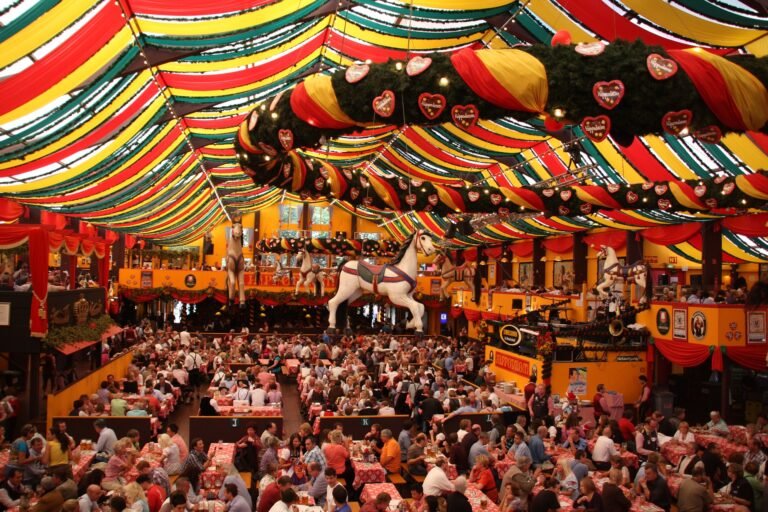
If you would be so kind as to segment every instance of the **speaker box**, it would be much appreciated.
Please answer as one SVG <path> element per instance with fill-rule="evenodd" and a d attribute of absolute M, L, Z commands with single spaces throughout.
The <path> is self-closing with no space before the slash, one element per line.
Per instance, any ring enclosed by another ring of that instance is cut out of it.
<path fill-rule="evenodd" d="M 574 351 L 575 347 L 569 346 L 565 346 L 561 347 L 557 347 L 553 355 L 553 361 L 558 362 L 572 362 L 574 359 Z"/>

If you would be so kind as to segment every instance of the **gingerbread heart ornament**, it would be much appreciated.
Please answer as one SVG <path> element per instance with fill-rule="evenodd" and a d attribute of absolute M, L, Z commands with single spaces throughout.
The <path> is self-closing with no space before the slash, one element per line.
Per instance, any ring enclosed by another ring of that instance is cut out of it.
<path fill-rule="evenodd" d="M 592 213 L 592 205 L 589 203 L 584 203 L 579 206 L 579 209 L 584 215 Z"/>
<path fill-rule="evenodd" d="M 702 142 L 710 144 L 716 144 L 720 141 L 722 137 L 722 133 L 719 127 L 714 125 L 710 125 L 700 129 L 694 132 L 694 137 Z"/>
<path fill-rule="evenodd" d="M 468 192 L 468 197 L 471 202 L 475 202 L 479 199 L 480 195 L 479 191 L 472 190 Z"/>
<path fill-rule="evenodd" d="M 418 98 L 418 106 L 422 113 L 427 119 L 432 120 L 437 119 L 442 114 L 446 107 L 446 98 L 441 94 L 421 93 Z"/>
<path fill-rule="evenodd" d="M 374 98 L 372 103 L 374 112 L 379 116 L 387 118 L 393 114 L 396 101 L 394 92 L 390 90 L 385 90 L 381 95 Z"/>
<path fill-rule="evenodd" d="M 502 199 L 502 198 L 501 194 L 495 193 L 490 195 L 490 202 L 495 206 L 501 203 Z"/>
<path fill-rule="evenodd" d="M 607 185 L 607 189 L 609 193 L 613 194 L 617 192 L 621 189 L 621 185 L 612 183 Z"/>
<path fill-rule="evenodd" d="M 604 108 L 609 110 L 613 109 L 619 104 L 625 93 L 625 86 L 621 80 L 612 80 L 607 82 L 603 81 L 595 83 L 593 87 L 593 95 L 598 104 Z"/>
<path fill-rule="evenodd" d="M 432 62 L 432 58 L 426 57 L 416 56 L 409 61 L 406 65 L 406 71 L 407 75 L 412 77 L 422 73 L 431 66 Z"/>
<path fill-rule="evenodd" d="M 593 42 L 591 43 L 578 43 L 574 48 L 575 51 L 581 55 L 590 57 L 599 55 L 603 53 L 605 49 L 606 45 L 601 42 Z"/>
<path fill-rule="evenodd" d="M 287 151 L 289 151 L 292 149 L 294 142 L 294 136 L 292 130 L 288 129 L 280 129 L 278 132 L 278 138 L 282 147 Z"/>
<path fill-rule="evenodd" d="M 405 200 L 408 205 L 413 206 L 417 203 L 417 196 L 414 194 L 410 194 L 406 195 Z"/>
<path fill-rule="evenodd" d="M 691 124 L 693 115 L 691 111 L 687 109 L 679 111 L 669 112 L 662 117 L 662 127 L 664 131 L 672 135 L 678 136 L 685 130 L 689 128 Z"/>
<path fill-rule="evenodd" d="M 600 142 L 606 139 L 609 133 L 611 125 L 610 118 L 604 115 L 593 117 L 585 117 L 581 123 L 581 127 L 587 137 L 594 142 Z"/>
<path fill-rule="evenodd" d="M 370 70 L 370 66 L 366 64 L 355 64 L 347 68 L 345 72 L 345 78 L 348 83 L 356 83 L 363 79 L 368 74 Z"/>
<path fill-rule="evenodd" d="M 636 203 L 639 198 L 638 194 L 634 193 L 636 192 L 629 191 L 626 193 L 626 197 L 627 203 L 632 204 Z"/>
<path fill-rule="evenodd" d="M 652 77 L 657 80 L 665 80 L 675 75 L 678 69 L 677 63 L 671 59 L 667 59 L 660 55 L 655 53 L 651 53 L 646 60 L 647 67 Z"/>
<path fill-rule="evenodd" d="M 435 206 L 437 205 L 439 200 L 439 196 L 436 194 L 431 194 L 427 198 L 430 205 Z"/>
<path fill-rule="evenodd" d="M 451 110 L 451 116 L 455 124 L 460 128 L 467 130 L 476 124 L 479 119 L 479 111 L 473 103 L 468 105 L 456 105 Z"/>
<path fill-rule="evenodd" d="M 553 197 L 555 192 L 554 189 L 549 188 L 542 190 L 542 194 L 546 197 L 550 198 Z"/>

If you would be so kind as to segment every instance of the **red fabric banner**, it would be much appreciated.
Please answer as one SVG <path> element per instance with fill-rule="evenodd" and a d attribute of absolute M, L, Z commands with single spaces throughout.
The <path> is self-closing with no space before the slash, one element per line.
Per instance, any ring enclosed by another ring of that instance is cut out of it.
<path fill-rule="evenodd" d="M 136 244 L 138 239 L 134 236 L 129 234 L 125 234 L 125 247 L 130 250 L 133 249 Z"/>
<path fill-rule="evenodd" d="M 684 342 L 659 339 L 655 339 L 654 344 L 664 357 L 674 363 L 684 367 L 694 367 L 702 364 L 710 357 L 710 350 L 708 346 L 704 345 L 700 345 Z"/>
<path fill-rule="evenodd" d="M 612 230 L 610 231 L 602 232 L 589 235 L 583 237 L 583 242 L 596 248 L 603 246 L 611 247 L 616 250 L 619 250 L 626 245 L 626 237 L 627 235 L 625 231 Z"/>
<path fill-rule="evenodd" d="M 727 217 L 722 220 L 722 227 L 732 232 L 741 235 L 752 237 L 768 237 L 768 213 L 759 213 L 759 214 L 739 216 L 740 217 Z"/>
<path fill-rule="evenodd" d="M 514 255 L 521 258 L 525 258 L 531 256 L 533 252 L 533 241 L 531 240 L 518 243 L 514 243 L 509 246 L 510 249 Z"/>
<path fill-rule="evenodd" d="M 760 372 L 766 372 L 766 357 L 768 354 L 768 344 L 759 345 L 739 346 L 727 347 L 725 355 L 730 359 L 741 366 Z"/>
<path fill-rule="evenodd" d="M 723 370 L 723 352 L 721 349 L 721 347 L 715 346 L 712 355 L 712 361 L 711 366 L 713 371 L 717 371 L 722 372 Z M 723 350 L 726 347 L 722 347 Z"/>
<path fill-rule="evenodd" d="M 17 220 L 25 214 L 26 208 L 22 205 L 16 202 L 6 198 L 0 198 L 0 221 L 9 223 Z"/>
<path fill-rule="evenodd" d="M 49 246 L 47 229 L 39 225 L 5 225 L 0 227 L 0 246 L 16 246 L 26 239 L 28 244 L 29 268 L 31 276 L 33 296 L 30 317 L 30 323 L 31 335 L 35 337 L 43 337 L 47 333 L 48 327 L 47 315 L 48 275 L 48 262 Z"/>
<path fill-rule="evenodd" d="M 641 236 L 647 240 L 655 244 L 665 246 L 678 244 L 688 240 L 700 232 L 700 223 L 688 223 L 686 224 L 660 226 L 647 229 L 640 232 Z"/>
<path fill-rule="evenodd" d="M 473 248 L 471 249 L 467 249 L 463 251 L 462 252 L 463 257 L 465 262 L 473 262 L 477 260 L 477 254 L 478 256 L 477 248 Z"/>
<path fill-rule="evenodd" d="M 568 237 L 563 237 L 551 238 L 543 240 L 543 246 L 547 249 L 553 252 L 561 254 L 570 252 L 573 248 L 574 242 L 574 238 L 570 236 Z"/>
<path fill-rule="evenodd" d="M 488 248 L 484 250 L 484 254 L 488 257 L 493 259 L 497 259 L 501 256 L 502 252 L 502 250 L 501 246 L 495 246 L 497 247 Z"/>
<path fill-rule="evenodd" d="M 67 219 L 64 215 L 44 210 L 41 213 L 41 224 L 42 224 L 56 230 L 62 230 L 66 228 L 67 224 Z"/>
<path fill-rule="evenodd" d="M 451 318 L 455 319 L 460 317 L 463 313 L 463 308 L 459 307 L 453 307 L 453 305 L 450 309 L 450 314 Z"/>
<path fill-rule="evenodd" d="M 464 314 L 468 321 L 477 321 L 481 319 L 482 317 L 481 312 L 476 310 L 468 309 L 464 309 Z"/>

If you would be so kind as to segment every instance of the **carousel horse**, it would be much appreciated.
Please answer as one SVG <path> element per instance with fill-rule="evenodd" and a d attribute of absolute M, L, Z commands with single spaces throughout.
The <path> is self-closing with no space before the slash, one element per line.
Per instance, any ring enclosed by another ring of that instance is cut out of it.
<path fill-rule="evenodd" d="M 291 270 L 283 267 L 279 257 L 276 259 L 276 263 L 275 268 L 273 272 L 272 280 L 273 284 L 277 284 L 282 278 L 287 277 L 291 277 Z"/>
<path fill-rule="evenodd" d="M 423 330 L 422 318 L 425 306 L 413 299 L 418 271 L 417 254 L 418 249 L 428 256 L 434 253 L 435 248 L 429 235 L 420 230 L 404 241 L 398 254 L 386 265 L 372 265 L 360 260 L 354 260 L 345 263 L 340 267 L 337 294 L 328 302 L 329 316 L 329 333 L 335 332 L 337 321 L 337 310 L 345 311 L 347 305 L 355 301 L 366 291 L 374 294 L 388 297 L 393 304 L 409 309 L 413 318 L 407 323 L 406 328 L 414 328 L 417 334 L 421 334 Z"/>
<path fill-rule="evenodd" d="M 306 289 L 308 294 L 317 296 L 319 291 L 319 296 L 324 296 L 325 292 L 325 282 L 326 274 L 317 264 L 313 264 L 309 251 L 305 248 L 297 257 L 297 263 L 300 263 L 300 275 L 295 288 L 294 296 L 298 295 L 300 287 L 303 285 Z M 316 288 L 319 284 L 319 290 Z"/>
<path fill-rule="evenodd" d="M 647 301 L 645 293 L 647 285 L 647 278 L 649 273 L 647 265 L 641 261 L 636 262 L 630 265 L 622 265 L 619 261 L 613 248 L 601 244 L 598 254 L 598 258 L 604 257 L 605 259 L 601 281 L 597 284 L 596 289 L 601 299 L 605 299 L 609 298 L 609 293 L 616 281 L 620 279 L 626 282 L 633 282 L 638 286 L 640 297 L 639 301 L 641 304 Z"/>
<path fill-rule="evenodd" d="M 243 226 L 240 218 L 237 217 L 232 220 L 231 234 L 227 244 L 226 268 L 227 272 L 227 283 L 229 304 L 234 304 L 236 290 L 239 291 L 240 308 L 245 308 L 245 285 L 244 281 L 245 273 L 245 262 L 243 254 Z"/>
<path fill-rule="evenodd" d="M 470 291 L 474 294 L 474 279 L 476 270 L 469 261 L 457 266 L 453 260 L 450 251 L 441 252 L 433 262 L 439 266 L 439 273 L 441 280 L 441 299 L 449 298 L 448 289 L 451 283 L 462 282 L 468 286 Z"/>

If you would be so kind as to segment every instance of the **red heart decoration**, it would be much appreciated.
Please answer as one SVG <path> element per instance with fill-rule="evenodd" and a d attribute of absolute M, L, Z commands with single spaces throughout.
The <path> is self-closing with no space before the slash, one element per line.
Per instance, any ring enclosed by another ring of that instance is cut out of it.
<path fill-rule="evenodd" d="M 652 182 L 643 182 L 641 186 L 643 190 L 647 191 L 648 190 L 652 189 L 654 187 L 654 183 Z"/>
<path fill-rule="evenodd" d="M 490 202 L 495 206 L 501 203 L 502 199 L 502 198 L 501 194 L 500 194 L 495 193 L 490 195 Z"/>
<path fill-rule="evenodd" d="M 617 192 L 621 189 L 621 185 L 620 184 L 616 184 L 612 183 L 607 185 L 607 190 L 612 194 Z"/>
<path fill-rule="evenodd" d="M 648 70 L 653 78 L 657 80 L 665 80 L 675 75 L 678 69 L 677 63 L 671 59 L 667 59 L 660 55 L 655 53 L 648 55 L 646 61 Z"/>
<path fill-rule="evenodd" d="M 662 210 L 666 210 L 670 209 L 672 205 L 670 200 L 666 199 L 660 199 L 657 201 L 658 207 Z"/>
<path fill-rule="evenodd" d="M 272 146 L 263 142 L 259 142 L 258 145 L 265 153 L 271 156 L 276 156 L 277 154 L 277 150 Z"/>
<path fill-rule="evenodd" d="M 390 90 L 385 90 L 381 95 L 374 98 L 372 103 L 374 112 L 380 116 L 387 118 L 393 114 L 396 102 L 394 92 Z"/>
<path fill-rule="evenodd" d="M 693 115 L 691 111 L 687 109 L 674 112 L 669 112 L 662 117 L 662 127 L 666 133 L 676 136 L 690 127 Z"/>
<path fill-rule="evenodd" d="M 585 214 L 590 214 L 592 211 L 592 205 L 589 203 L 582 203 L 579 208 L 582 213 Z"/>
<path fill-rule="evenodd" d="M 345 73 L 345 78 L 348 83 L 356 83 L 363 79 L 368 74 L 370 70 L 370 66 L 366 64 L 355 64 L 349 67 L 348 67 Z"/>
<path fill-rule="evenodd" d="M 590 43 L 579 43 L 575 46 L 574 50 L 578 53 L 584 56 L 595 56 L 599 55 L 603 53 L 605 49 L 605 44 L 601 42 L 594 42 Z"/>
<path fill-rule="evenodd" d="M 617 106 L 625 94 L 625 88 L 623 82 L 620 80 L 612 80 L 608 82 L 603 81 L 597 82 L 593 87 L 593 95 L 598 104 L 604 108 L 611 110 Z"/>
<path fill-rule="evenodd" d="M 427 199 L 430 205 L 435 206 L 438 204 L 439 198 L 437 194 L 430 194 Z"/>
<path fill-rule="evenodd" d="M 415 76 L 421 73 L 430 67 L 432 63 L 432 59 L 428 57 L 415 56 L 406 65 L 406 72 L 408 76 Z"/>
<path fill-rule="evenodd" d="M 733 182 L 728 182 L 723 185 L 722 191 L 723 195 L 729 195 L 734 191 L 735 187 L 735 183 Z"/>
<path fill-rule="evenodd" d="M 636 203 L 639 198 L 639 196 L 635 193 L 631 191 L 628 191 L 626 195 L 626 199 L 629 204 L 633 204 Z"/>
<path fill-rule="evenodd" d="M 321 190 L 323 189 L 326 182 L 325 178 L 319 177 L 314 181 L 314 185 L 317 190 Z"/>
<path fill-rule="evenodd" d="M 609 133 L 611 125 L 610 118 L 604 115 L 594 117 L 585 117 L 581 123 L 581 127 L 587 137 L 594 142 L 600 142 L 606 139 Z"/>
<path fill-rule="evenodd" d="M 721 141 L 722 135 L 720 128 L 714 125 L 710 125 L 694 132 L 694 137 L 699 140 L 705 143 L 715 144 Z"/>
<path fill-rule="evenodd" d="M 422 113 L 427 119 L 432 120 L 437 119 L 442 114 L 446 107 L 446 98 L 441 94 L 421 93 L 418 98 L 418 106 Z"/>
<path fill-rule="evenodd" d="M 705 185 L 697 185 L 694 189 L 694 193 L 697 197 L 701 198 L 702 197 L 706 194 L 707 188 Z"/>
<path fill-rule="evenodd" d="M 373 204 L 373 198 L 369 196 L 365 196 L 362 201 L 365 206 L 369 206 Z"/>
<path fill-rule="evenodd" d="M 433 210 L 433 205 L 429 204 L 428 204 L 423 207 L 423 210 L 428 212 Z"/>
<path fill-rule="evenodd" d="M 705 204 L 710 208 L 717 208 L 718 204 L 718 202 L 716 198 L 709 198 L 705 200 Z"/>
<path fill-rule="evenodd" d="M 665 184 L 657 184 L 659 185 L 655 185 L 654 190 L 656 194 L 660 196 L 664 194 L 668 191 L 668 186 Z"/>
<path fill-rule="evenodd" d="M 560 193 L 560 197 L 562 201 L 568 201 L 572 196 L 572 191 L 570 190 L 562 190 Z"/>
<path fill-rule="evenodd" d="M 451 116 L 455 124 L 462 129 L 467 130 L 476 124 L 479 118 L 479 112 L 477 108 L 473 103 L 468 105 L 456 105 L 451 110 Z"/>
<path fill-rule="evenodd" d="M 350 190 L 350 196 L 352 200 L 356 200 L 359 195 L 360 191 L 356 187 L 352 187 Z"/>
<path fill-rule="evenodd" d="M 501 215 L 508 215 L 509 213 L 509 209 L 505 207 L 502 207 L 498 209 L 498 213 Z"/>
<path fill-rule="evenodd" d="M 555 192 L 553 189 L 549 188 L 543 190 L 542 193 L 544 196 L 549 198 L 553 197 L 553 196 Z"/>
<path fill-rule="evenodd" d="M 329 172 L 327 168 L 323 167 L 321 167 L 318 172 L 323 178 L 328 179 L 329 177 Z"/>
<path fill-rule="evenodd" d="M 723 182 L 727 179 L 727 175 L 719 175 L 713 179 L 715 184 L 719 184 Z"/>
<path fill-rule="evenodd" d="M 286 151 L 290 151 L 292 149 L 294 142 L 294 136 L 292 130 L 288 129 L 280 129 L 278 132 L 278 138 L 282 146 Z"/>
<path fill-rule="evenodd" d="M 570 213 L 570 209 L 565 206 L 561 205 L 558 208 L 558 212 L 559 214 L 564 216 L 569 214 Z"/>
<path fill-rule="evenodd" d="M 398 185 L 401 190 L 406 190 L 408 189 L 408 185 L 404 180 L 400 179 L 398 179 Z"/>
<path fill-rule="evenodd" d="M 471 202 L 475 202 L 479 199 L 480 195 L 479 191 L 472 190 L 468 192 L 468 197 Z"/>
<path fill-rule="evenodd" d="M 417 203 L 417 196 L 414 194 L 410 194 L 406 195 L 405 200 L 408 205 L 413 206 Z"/>

